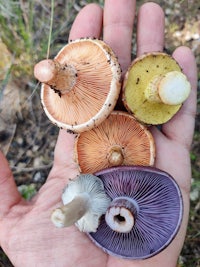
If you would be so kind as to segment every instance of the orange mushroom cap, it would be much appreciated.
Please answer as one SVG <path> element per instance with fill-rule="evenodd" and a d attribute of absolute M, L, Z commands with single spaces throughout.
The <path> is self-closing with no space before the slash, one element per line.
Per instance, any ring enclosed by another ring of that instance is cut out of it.
<path fill-rule="evenodd" d="M 88 38 L 83 38 L 71 42 L 63 47 L 52 62 L 44 62 L 45 68 L 43 72 L 50 81 L 42 84 L 41 95 L 41 101 L 46 114 L 51 121 L 59 127 L 78 133 L 92 128 L 102 122 L 111 112 L 113 110 L 119 96 L 121 85 L 121 70 L 117 59 L 110 47 L 102 41 L 100 40 Z M 42 78 L 40 72 L 40 66 L 42 69 L 42 63 L 35 66 L 35 76 L 43 82 L 46 80 Z M 68 77 L 66 83 L 67 83 L 66 90 L 63 84 L 65 81 L 65 69 L 69 70 L 66 76 L 72 77 L 72 82 L 68 82 Z M 48 63 L 50 65 L 49 69 L 52 68 L 53 76 L 48 71 Z"/>
<path fill-rule="evenodd" d="M 119 111 L 113 111 L 106 120 L 105 120 L 98 126 L 86 132 L 80 133 L 77 138 L 75 145 L 75 159 L 83 173 L 93 173 L 99 170 L 113 166 L 122 165 L 137 165 L 150 166 L 154 164 L 155 154 L 155 147 L 154 140 L 149 130 L 145 126 L 140 123 L 131 115 L 125 112 Z"/>

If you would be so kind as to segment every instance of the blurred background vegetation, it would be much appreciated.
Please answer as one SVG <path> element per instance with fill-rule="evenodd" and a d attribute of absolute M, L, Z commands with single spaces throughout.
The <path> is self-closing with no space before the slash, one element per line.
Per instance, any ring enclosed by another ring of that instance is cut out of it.
<path fill-rule="evenodd" d="M 52 165 L 53 155 L 58 129 L 48 121 L 40 105 L 40 88 L 33 76 L 33 67 L 35 63 L 48 56 L 53 58 L 61 47 L 66 44 L 71 26 L 76 15 L 86 4 L 95 2 L 103 6 L 104 0 L 59 0 L 55 1 L 41 0 L 0 0 L 0 146 L 7 157 L 14 173 L 17 186 L 24 198 L 29 199 L 34 195 L 44 182 Z M 168 53 L 172 53 L 177 46 L 184 45 L 189 46 L 195 54 L 199 71 L 200 63 L 200 2 L 195 0 L 159 0 L 153 1 L 161 5 L 164 9 L 166 21 L 166 39 L 165 48 Z M 200 267 L 200 93 L 198 88 L 197 110 L 195 130 L 191 152 L 192 172 L 191 207 L 189 224 L 185 244 L 180 257 L 180 266 L 189 267 Z M 0 249 L 0 266 L 12 266 L 5 254 Z M 133 33 L 133 57 L 136 52 L 135 38 L 137 34 Z M 149 1 L 139 0 L 137 4 L 137 9 L 144 3 Z M 198 72 L 198 85 L 200 88 L 200 72 Z M 50 35 L 51 25 L 53 30 Z"/>

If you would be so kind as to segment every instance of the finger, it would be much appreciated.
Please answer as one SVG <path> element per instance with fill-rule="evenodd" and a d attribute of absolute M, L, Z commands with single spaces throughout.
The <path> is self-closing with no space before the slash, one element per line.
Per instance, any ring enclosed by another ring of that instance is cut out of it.
<path fill-rule="evenodd" d="M 177 114 L 167 123 L 163 125 L 162 130 L 165 135 L 170 139 L 174 140 L 181 144 L 189 150 L 192 141 L 195 121 L 197 96 L 197 69 L 194 55 L 190 49 L 186 47 L 179 47 L 174 51 L 173 56 L 179 64 L 185 74 L 188 78 L 191 84 L 192 89 L 189 98 L 185 102 Z"/>
<path fill-rule="evenodd" d="M 161 51 L 163 50 L 164 42 L 164 13 L 161 7 L 155 3 L 147 3 L 143 5 L 140 7 L 138 15 L 137 32 L 137 54 L 138 56 L 144 54 L 142 53 L 157 51 Z"/>
<path fill-rule="evenodd" d="M 78 38 L 85 37 L 94 37 L 99 38 L 101 34 L 102 30 L 102 24 L 103 12 L 100 6 L 93 4 L 89 4 L 79 12 L 73 24 L 69 35 L 69 39 L 73 40 Z M 62 177 L 67 175 L 63 175 L 67 170 L 71 169 L 71 176 L 76 175 L 78 171 L 77 166 L 74 161 L 74 143 L 76 135 L 68 133 L 64 130 L 60 130 L 57 142 L 55 149 L 54 160 L 54 165 L 49 178 L 50 179 L 53 177 L 58 176 Z M 67 178 L 73 178 L 72 176 Z"/>
<path fill-rule="evenodd" d="M 101 7 L 96 4 L 89 4 L 82 9 L 77 16 L 73 24 L 69 35 L 69 39 L 72 40 L 83 37 L 94 37 L 99 38 L 101 34 L 102 29 L 103 11 Z"/>
<path fill-rule="evenodd" d="M 11 171 L 8 163 L 6 159 L 2 153 L 0 151 L 0 220 L 7 214 L 11 207 L 20 202 L 20 200 L 22 200 L 21 196 L 18 191 Z"/>
<path fill-rule="evenodd" d="M 54 164 L 48 179 L 62 177 L 65 179 L 68 178 L 74 178 L 78 173 L 78 165 L 75 163 L 74 158 L 74 144 L 76 136 L 76 134 L 70 133 L 68 133 L 64 130 L 60 130 L 59 133 L 54 153 Z M 67 176 L 66 174 L 67 171 Z"/>
<path fill-rule="evenodd" d="M 109 44 L 115 53 L 117 55 L 123 72 L 126 71 L 131 61 L 131 53 L 132 35 L 133 27 L 135 12 L 135 1 L 131 0 L 105 0 L 104 10 L 103 31 L 103 38 L 105 42 Z"/>

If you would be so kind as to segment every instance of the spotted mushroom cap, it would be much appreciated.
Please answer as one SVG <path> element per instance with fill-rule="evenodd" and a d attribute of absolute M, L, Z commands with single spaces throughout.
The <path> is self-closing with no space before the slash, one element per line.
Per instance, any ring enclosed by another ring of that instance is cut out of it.
<path fill-rule="evenodd" d="M 92 173 L 105 168 L 121 165 L 137 165 L 150 166 L 154 164 L 155 154 L 155 146 L 153 137 L 148 129 L 140 123 L 131 115 L 126 112 L 118 111 L 113 111 L 100 125 L 88 131 L 79 134 L 76 140 L 75 147 L 75 159 L 83 173 Z"/>
<path fill-rule="evenodd" d="M 51 121 L 59 127 L 74 132 L 81 132 L 90 129 L 103 121 L 114 108 L 120 92 L 120 88 L 121 70 L 117 59 L 110 47 L 102 41 L 100 40 L 88 38 L 78 39 L 79 40 L 72 41 L 62 48 L 55 58 L 56 61 L 63 66 L 69 65 L 76 70 L 76 80 L 72 89 L 68 92 L 64 94 L 60 94 L 57 89 L 55 90 L 50 86 L 44 83 L 42 84 L 41 95 L 41 101 L 46 114 Z"/>
<path fill-rule="evenodd" d="M 89 236 L 97 245 L 107 253 L 114 256 L 130 259 L 145 259 L 156 255 L 169 245 L 176 235 L 179 229 L 182 220 L 183 208 L 182 196 L 179 187 L 173 178 L 167 173 L 153 167 L 131 166 L 132 167 L 121 166 L 100 171 L 94 174 L 103 180 L 105 191 L 112 200 L 111 204 L 113 215 L 108 213 L 109 220 L 105 220 L 106 215 L 103 217 L 96 233 L 90 233 Z M 124 210 L 131 211 L 118 216 L 117 214 L 120 210 L 120 205 L 124 206 Z M 132 228 L 125 232 L 123 228 L 126 222 L 126 228 L 130 228 L 132 222 Z M 129 220 L 129 217 L 134 218 L 134 220 Z M 115 224 L 119 225 L 116 228 Z M 126 220 L 122 217 L 125 216 Z"/>
<path fill-rule="evenodd" d="M 123 86 L 123 102 L 126 109 L 136 117 L 140 121 L 149 125 L 156 125 L 165 123 L 175 115 L 181 107 L 183 103 L 190 93 L 191 87 L 187 77 L 183 74 L 179 65 L 170 55 L 160 52 L 154 52 L 152 53 L 147 53 L 135 59 L 129 68 L 125 76 Z M 154 92 L 158 86 L 159 93 Z"/>

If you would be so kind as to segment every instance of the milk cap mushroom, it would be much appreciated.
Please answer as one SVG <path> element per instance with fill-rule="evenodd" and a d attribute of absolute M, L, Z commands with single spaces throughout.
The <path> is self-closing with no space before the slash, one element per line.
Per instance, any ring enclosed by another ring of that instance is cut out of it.
<path fill-rule="evenodd" d="M 77 226 L 80 231 L 87 232 L 95 232 L 99 224 L 100 217 L 105 213 L 107 208 L 110 203 L 110 199 L 104 191 L 104 187 L 102 181 L 97 177 L 91 174 L 81 174 L 74 179 L 70 180 L 63 193 L 62 198 L 63 206 L 57 208 L 52 212 L 51 219 L 55 226 L 60 228 L 63 227 L 68 227 L 74 224 Z"/>
<path fill-rule="evenodd" d="M 117 58 L 109 46 L 101 40 L 89 38 L 83 38 L 72 41 L 62 48 L 53 60 L 47 59 L 42 61 L 35 65 L 34 72 L 35 77 L 42 83 L 41 94 L 41 100 L 45 113 L 51 121 L 59 127 L 66 129 L 73 132 L 81 132 L 90 129 L 103 121 L 114 108 L 120 93 L 121 81 L 121 70 Z"/>
<path fill-rule="evenodd" d="M 145 259 L 154 256 L 160 252 L 170 244 L 176 235 L 181 224 L 183 213 L 183 204 L 181 192 L 175 180 L 167 173 L 153 167 L 135 166 L 119 166 L 100 171 L 94 174 L 103 181 L 105 193 L 113 200 L 107 210 L 106 214 L 102 218 L 99 227 L 95 233 L 90 233 L 89 236 L 95 244 L 109 254 L 118 257 L 130 259 Z"/>
<path fill-rule="evenodd" d="M 123 87 L 123 102 L 128 111 L 132 113 L 140 121 L 152 125 L 156 125 L 165 123 L 173 117 L 181 107 L 182 103 L 187 99 L 191 90 L 191 86 L 186 76 L 182 72 L 180 67 L 175 59 L 165 53 L 159 52 L 145 54 L 135 59 L 129 68 L 125 76 Z"/>
<path fill-rule="evenodd" d="M 144 125 L 140 123 L 131 115 L 126 112 L 118 111 L 113 111 L 100 125 L 88 131 L 80 133 L 77 138 L 75 144 L 75 160 L 79 165 L 81 173 L 92 173 L 105 168 L 121 165 L 141 165 L 150 166 L 154 164 L 155 154 L 155 146 L 153 137 L 148 129 Z"/>

